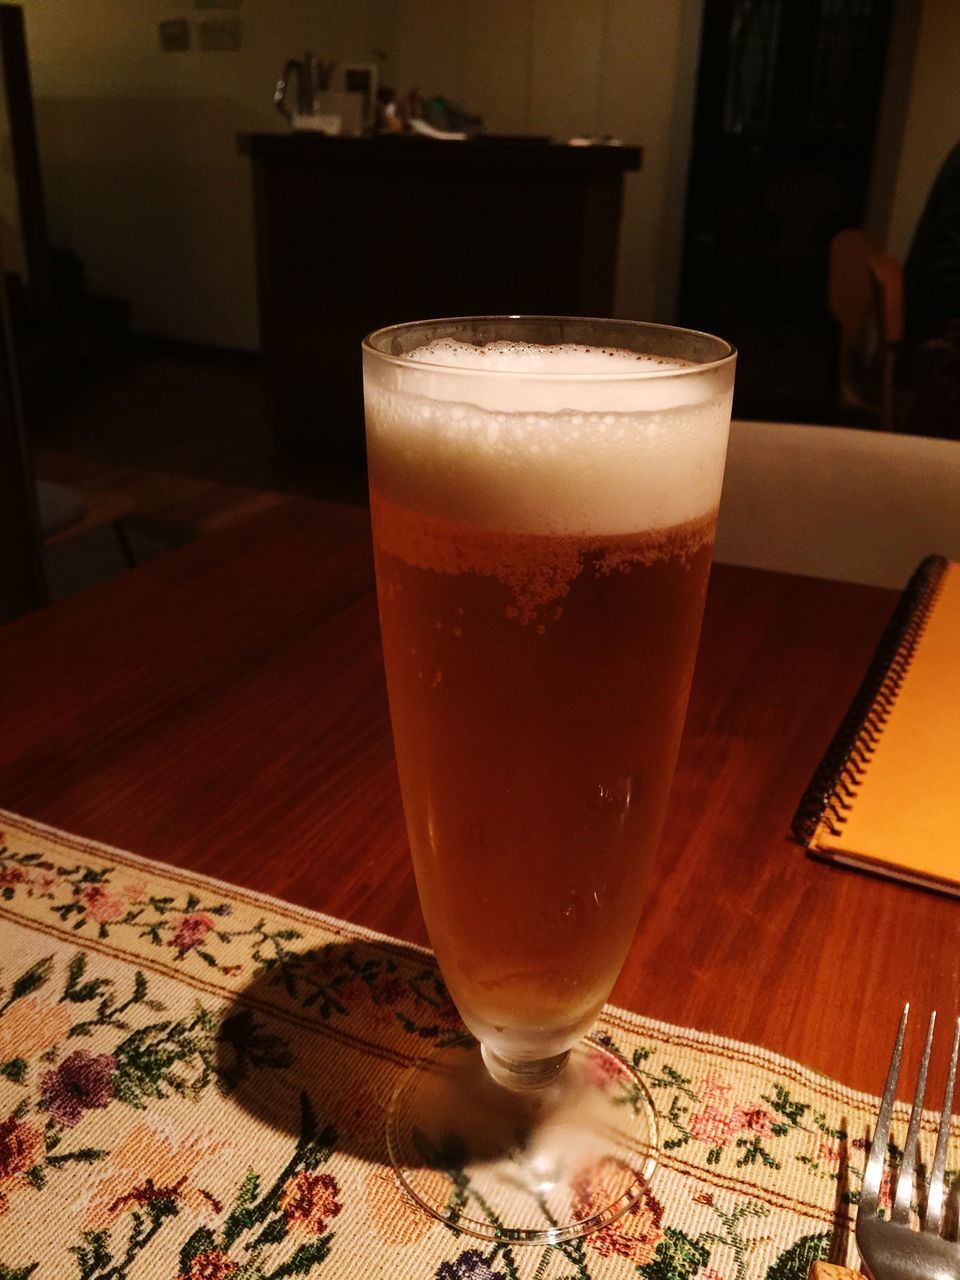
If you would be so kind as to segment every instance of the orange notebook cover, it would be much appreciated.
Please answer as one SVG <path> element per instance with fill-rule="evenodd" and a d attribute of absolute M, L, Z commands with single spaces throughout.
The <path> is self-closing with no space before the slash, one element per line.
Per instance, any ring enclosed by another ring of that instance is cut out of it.
<path fill-rule="evenodd" d="M 795 838 L 814 854 L 960 895 L 960 565 L 935 556 L 924 561 L 911 579 L 881 640 L 866 677 L 803 798 L 791 827 Z"/>

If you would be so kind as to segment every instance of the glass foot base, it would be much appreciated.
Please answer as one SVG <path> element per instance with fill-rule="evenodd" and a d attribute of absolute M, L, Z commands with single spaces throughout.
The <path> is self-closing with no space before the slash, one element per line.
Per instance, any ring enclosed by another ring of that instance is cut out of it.
<path fill-rule="evenodd" d="M 411 1069 L 401 1082 L 388 1109 L 387 1134 L 390 1157 L 402 1187 L 428 1212 L 471 1236 L 517 1244 L 553 1244 L 585 1235 L 614 1221 L 640 1197 L 654 1167 L 658 1124 L 649 1091 L 633 1069 L 590 1037 L 575 1045 L 562 1072 L 546 1088 L 513 1093 L 495 1082 L 484 1066 L 479 1045 L 469 1051 L 454 1051 Z"/>

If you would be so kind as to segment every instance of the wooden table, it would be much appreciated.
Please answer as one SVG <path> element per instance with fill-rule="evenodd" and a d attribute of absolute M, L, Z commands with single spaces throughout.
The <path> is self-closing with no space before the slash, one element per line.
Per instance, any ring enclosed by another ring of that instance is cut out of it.
<path fill-rule="evenodd" d="M 381 669 L 367 517 L 361 510 L 292 500 L 242 525 L 214 534 L 88 592 L 0 628 L 0 805 L 86 836 L 240 883 L 418 942 L 426 941 L 407 856 Z M 765 1045 L 865 1089 L 880 1091 L 901 1002 L 955 1016 L 960 990 L 960 901 L 812 860 L 786 838 L 795 805 L 860 680 L 896 597 L 893 591 L 718 565 L 714 569 L 690 714 L 652 898 L 612 1000 L 637 1012 Z M 909 1066 L 920 1055 L 914 1035 Z"/>

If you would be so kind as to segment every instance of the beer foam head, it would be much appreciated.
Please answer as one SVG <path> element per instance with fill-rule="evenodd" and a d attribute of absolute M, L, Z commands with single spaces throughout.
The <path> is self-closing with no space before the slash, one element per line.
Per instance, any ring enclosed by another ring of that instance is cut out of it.
<path fill-rule="evenodd" d="M 368 451 L 372 483 L 382 493 L 405 506 L 484 527 L 569 534 L 620 533 L 667 527 L 710 514 L 718 504 L 730 411 L 733 372 L 728 365 L 701 365 L 618 349 L 574 344 L 543 345 L 505 340 L 478 346 L 443 338 L 395 360 L 364 350 Z"/>
<path fill-rule="evenodd" d="M 620 372 L 626 375 L 690 367 L 690 362 L 612 348 L 569 343 L 551 345 L 505 340 L 479 345 L 470 344 L 451 339 L 439 339 L 409 353 L 408 359 L 416 362 L 456 369 L 471 369 L 490 372 L 509 372 L 525 374 L 551 374 L 565 377 L 590 374 L 606 376 Z"/>

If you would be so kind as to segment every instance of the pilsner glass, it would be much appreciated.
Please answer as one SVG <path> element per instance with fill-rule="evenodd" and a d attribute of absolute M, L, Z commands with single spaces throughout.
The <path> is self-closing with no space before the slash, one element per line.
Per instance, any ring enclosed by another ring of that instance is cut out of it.
<path fill-rule="evenodd" d="M 729 426 L 735 354 L 723 340 L 687 330 L 612 320 L 515 316 L 426 321 L 379 330 L 363 347 L 370 494 L 384 658 L 404 810 L 423 914 L 445 983 L 480 1052 L 446 1051 L 413 1071 L 393 1101 L 388 1127 L 391 1156 L 403 1182 L 423 1207 L 479 1236 L 518 1241 L 559 1241 L 605 1225 L 630 1207 L 652 1166 L 657 1122 L 640 1074 L 608 1048 L 584 1038 L 615 983 L 637 926 L 667 805 L 699 639 Z"/>

